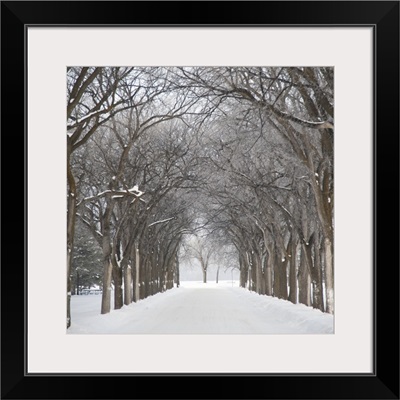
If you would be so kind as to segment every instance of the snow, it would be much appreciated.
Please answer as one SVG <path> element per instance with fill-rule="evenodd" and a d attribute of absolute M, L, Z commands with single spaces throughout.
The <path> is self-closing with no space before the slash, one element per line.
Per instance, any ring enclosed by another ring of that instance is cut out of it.
<path fill-rule="evenodd" d="M 139 190 L 138 185 L 134 185 L 133 188 L 129 189 L 128 190 L 129 193 L 134 194 L 138 196 L 140 196 L 144 194 L 145 193 Z"/>
<path fill-rule="evenodd" d="M 151 227 L 157 224 L 162 224 L 160 223 L 168 222 L 174 219 L 174 217 L 170 217 L 172 218 L 168 218 L 163 220 L 156 221 L 152 223 L 149 225 L 147 226 L 150 227 Z"/>
<path fill-rule="evenodd" d="M 84 122 L 86 122 L 91 118 L 94 116 L 100 116 L 103 118 L 102 121 L 110 117 L 110 113 L 108 111 L 104 110 L 97 110 L 95 111 L 89 112 L 89 113 L 81 117 L 80 120 L 78 117 L 77 119 L 73 121 L 71 125 L 67 126 L 68 129 L 71 129 Z"/>
<path fill-rule="evenodd" d="M 123 307 L 119 310 L 112 310 L 110 314 L 100 315 L 101 296 L 72 296 L 71 303 L 72 325 L 67 331 L 68 334 L 227 334 L 329 334 L 333 333 L 333 316 L 303 305 L 295 305 L 289 302 L 268 296 L 256 294 L 238 286 L 238 281 L 229 281 L 211 282 L 205 284 L 197 281 L 182 281 L 180 288 L 174 288 L 163 293 L 156 294 L 138 302 Z"/>
<path fill-rule="evenodd" d="M 100 113 L 102 111 L 96 110 L 98 111 L 94 111 L 90 112 L 82 117 L 79 121 L 79 119 L 76 119 L 75 124 L 80 124 L 82 122 L 87 120 L 93 116 Z"/>

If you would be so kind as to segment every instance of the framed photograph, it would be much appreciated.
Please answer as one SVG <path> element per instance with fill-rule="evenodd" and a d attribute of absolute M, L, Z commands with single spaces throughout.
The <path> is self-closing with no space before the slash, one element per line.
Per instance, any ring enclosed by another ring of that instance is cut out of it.
<path fill-rule="evenodd" d="M 399 5 L 398 1 L 316 2 L 6 2 L 2 2 L 2 140 L 5 164 L 3 179 L 7 228 L 4 241 L 14 236 L 16 220 L 7 213 L 15 208 L 15 151 L 24 148 L 24 260 L 17 262 L 14 247 L 3 244 L 2 287 L 2 395 L 3 399 L 90 398 L 96 399 L 155 398 L 399 399 L 399 264 L 398 260 L 399 60 Z"/>

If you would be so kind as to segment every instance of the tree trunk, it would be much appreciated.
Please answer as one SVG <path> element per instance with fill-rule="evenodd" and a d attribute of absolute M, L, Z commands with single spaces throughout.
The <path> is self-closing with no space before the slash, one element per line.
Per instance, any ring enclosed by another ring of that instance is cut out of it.
<path fill-rule="evenodd" d="M 295 304 L 297 304 L 297 293 L 298 289 L 297 276 L 296 266 L 297 250 L 297 244 L 295 240 L 292 240 L 290 252 L 290 256 L 289 267 L 290 267 L 289 274 L 289 280 L 290 290 L 288 300 Z"/>
<path fill-rule="evenodd" d="M 217 267 L 216 278 L 216 284 L 218 284 L 219 272 L 219 270 L 220 266 Z"/>
<path fill-rule="evenodd" d="M 113 267 L 111 261 L 111 248 L 109 232 L 109 223 L 106 218 L 103 227 L 103 242 L 102 246 L 103 256 L 103 286 L 102 301 L 101 314 L 105 314 L 110 312 L 111 306 L 111 291 L 112 273 Z"/>
<path fill-rule="evenodd" d="M 176 255 L 175 260 L 175 283 L 177 288 L 181 287 L 180 286 L 180 273 L 179 258 L 177 253 Z"/>
<path fill-rule="evenodd" d="M 71 308 L 70 304 L 71 300 L 72 283 L 71 280 L 72 262 L 74 243 L 75 226 L 76 216 L 76 197 L 77 193 L 75 180 L 71 168 L 70 161 L 70 157 L 72 150 L 70 142 L 68 143 L 67 150 L 67 178 L 69 191 L 68 195 L 67 208 L 67 311 L 67 328 L 71 327 Z"/>
<path fill-rule="evenodd" d="M 313 307 L 320 310 L 324 312 L 323 294 L 322 275 L 321 254 L 319 246 L 321 241 L 317 240 L 316 239 L 314 247 L 314 265 L 312 277 L 313 289 Z"/>
<path fill-rule="evenodd" d="M 149 261 L 147 257 L 144 261 L 143 259 L 140 265 L 140 274 L 139 272 L 140 278 L 140 299 L 143 300 L 146 296 L 146 289 L 145 285 L 146 277 L 146 271 Z"/>
<path fill-rule="evenodd" d="M 102 281 L 103 286 L 102 297 L 101 314 L 105 314 L 110 312 L 111 304 L 111 291 L 112 269 L 112 265 L 108 258 L 104 260 L 103 267 L 103 283 Z"/>
<path fill-rule="evenodd" d="M 273 292 L 272 287 L 272 265 L 273 259 L 272 255 L 268 253 L 266 256 L 265 279 L 265 286 L 266 290 L 265 291 L 267 296 L 272 296 Z"/>
<path fill-rule="evenodd" d="M 301 254 L 300 264 L 298 276 L 299 296 L 299 303 L 309 306 L 311 305 L 311 278 L 307 266 L 306 256 L 304 253 L 304 249 L 302 249 Z"/>
<path fill-rule="evenodd" d="M 248 260 L 247 260 L 247 264 L 248 266 L 247 270 L 248 274 L 248 288 L 251 292 L 253 290 L 252 273 L 252 266 L 250 261 Z M 248 257 L 246 258 L 248 259 Z"/>
<path fill-rule="evenodd" d="M 123 304 L 123 292 L 122 287 L 123 281 L 122 283 L 123 278 L 122 269 L 118 264 L 119 263 L 115 262 L 113 264 L 113 273 L 112 273 L 114 284 L 114 309 L 118 309 L 122 308 Z"/>
<path fill-rule="evenodd" d="M 203 279 L 203 283 L 207 283 L 207 269 L 203 268 L 202 267 Z"/>
<path fill-rule="evenodd" d="M 134 247 L 132 251 L 131 261 L 132 265 L 131 269 L 132 295 L 132 302 L 136 302 L 136 274 L 135 255 L 136 250 Z"/>
<path fill-rule="evenodd" d="M 255 266 L 256 272 L 256 292 L 259 294 L 264 294 L 263 286 L 263 281 L 264 281 L 263 277 L 261 261 L 259 256 L 257 255 L 259 254 L 254 253 L 253 256 L 253 265 Z"/>
<path fill-rule="evenodd" d="M 136 269 L 135 278 L 135 302 L 138 302 L 140 299 L 140 256 L 138 244 L 136 245 L 135 256 L 135 271 Z"/>
<path fill-rule="evenodd" d="M 105 314 L 110 312 L 111 306 L 111 283 L 112 279 L 113 267 L 111 259 L 112 249 L 111 245 L 110 228 L 110 221 L 113 203 L 108 195 L 106 210 L 103 215 L 102 222 L 102 231 L 103 237 L 102 241 L 103 263 L 103 288 L 102 301 L 101 314 Z"/>
<path fill-rule="evenodd" d="M 239 252 L 239 257 L 240 275 L 240 286 L 244 288 L 245 288 L 247 284 L 248 272 L 247 265 L 243 256 L 241 252 Z"/>
<path fill-rule="evenodd" d="M 321 222 L 322 231 L 324 236 L 325 263 L 326 295 L 326 312 L 333 314 L 334 312 L 334 288 L 333 265 L 333 242 L 332 219 L 331 203 L 328 202 L 328 195 L 323 193 L 322 192 L 318 184 L 312 179 L 312 186 L 315 197 L 318 215 Z"/>
<path fill-rule="evenodd" d="M 131 271 L 132 287 L 132 302 L 136 302 L 137 289 L 136 286 L 136 268 L 134 264 L 132 269 L 131 267 Z"/>
<path fill-rule="evenodd" d="M 252 291 L 256 291 L 256 280 L 257 282 L 256 273 L 256 265 L 251 260 L 251 277 L 252 285 L 251 289 Z"/>
<path fill-rule="evenodd" d="M 334 312 L 334 286 L 333 263 L 333 243 L 331 239 L 326 237 L 324 240 L 325 260 L 325 274 L 326 296 L 326 312 L 333 314 Z"/>
<path fill-rule="evenodd" d="M 77 270 L 76 283 L 76 295 L 79 295 L 80 293 L 79 288 L 80 280 L 80 276 L 78 271 Z"/>
<path fill-rule="evenodd" d="M 132 301 L 132 279 L 131 268 L 130 266 L 125 264 L 124 267 L 124 303 L 125 305 L 129 305 Z"/>
<path fill-rule="evenodd" d="M 150 274 L 152 267 L 152 263 L 154 260 L 152 257 L 149 261 L 149 258 L 146 263 L 143 264 L 141 286 L 143 289 L 143 299 L 149 296 L 149 281 L 150 281 L 149 277 L 151 276 Z"/>
<path fill-rule="evenodd" d="M 275 254 L 274 277 L 274 296 L 282 299 L 287 300 L 288 296 L 287 289 L 287 260 L 285 257 L 283 262 L 282 260 L 282 256 Z"/>

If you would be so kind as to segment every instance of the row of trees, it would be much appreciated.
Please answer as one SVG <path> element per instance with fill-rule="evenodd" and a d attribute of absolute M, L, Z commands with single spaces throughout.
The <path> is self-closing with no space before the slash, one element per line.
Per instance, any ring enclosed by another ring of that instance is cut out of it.
<path fill-rule="evenodd" d="M 241 274 L 241 284 L 261 294 L 272 295 L 324 309 L 323 295 L 326 300 L 326 311 L 333 312 L 333 74 L 330 68 L 159 68 L 136 67 L 132 68 L 69 68 L 67 75 L 68 97 L 67 101 L 68 253 L 68 295 L 67 326 L 71 324 L 70 303 L 72 267 L 79 253 L 74 253 L 77 221 L 97 244 L 102 257 L 102 314 L 110 311 L 110 289 L 113 282 L 116 308 L 173 286 L 173 281 L 179 282 L 179 253 L 186 235 L 205 230 L 221 243 L 236 247 Z M 204 250 L 209 245 L 198 243 Z"/>
<path fill-rule="evenodd" d="M 184 125 L 171 123 L 182 118 L 197 101 L 187 90 L 177 90 L 167 71 L 156 68 L 69 68 L 67 76 L 68 90 L 67 113 L 68 227 L 68 293 L 67 326 L 70 326 L 71 269 L 74 249 L 75 227 L 77 218 L 86 226 L 101 248 L 103 268 L 102 279 L 103 294 L 101 312 L 106 313 L 110 311 L 111 282 L 114 282 L 115 308 L 171 287 L 174 266 L 180 240 L 189 217 L 179 196 L 179 188 L 192 180 L 190 157 L 190 137 L 184 129 Z M 171 122 L 165 133 L 159 127 Z M 144 193 L 138 186 L 146 188 Z"/>
<path fill-rule="evenodd" d="M 202 88 L 216 99 L 225 99 L 219 108 L 223 115 L 215 120 L 210 134 L 204 137 L 204 150 L 207 155 L 210 171 L 215 171 L 206 188 L 208 213 L 214 229 L 222 230 L 238 250 L 242 286 L 247 286 L 256 292 L 310 305 L 330 313 L 334 312 L 333 237 L 333 208 L 334 202 L 333 159 L 333 72 L 328 68 L 222 68 L 217 70 L 201 69 L 187 73 L 194 81 L 203 82 Z"/>

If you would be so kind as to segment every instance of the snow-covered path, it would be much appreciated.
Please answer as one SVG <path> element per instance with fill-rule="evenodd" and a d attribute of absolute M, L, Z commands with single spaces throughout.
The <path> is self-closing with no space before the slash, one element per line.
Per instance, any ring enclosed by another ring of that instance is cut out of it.
<path fill-rule="evenodd" d="M 99 315 L 100 301 L 100 296 L 72 296 L 72 325 L 67 333 L 134 334 L 291 334 L 314 333 L 333 333 L 333 316 L 325 314 L 303 305 L 295 305 L 289 302 L 266 296 L 261 296 L 238 287 L 232 287 L 225 283 L 217 285 L 213 283 L 183 283 L 179 289 L 175 288 L 164 293 L 160 293 L 138 302 L 114 311 L 106 315 Z"/>

